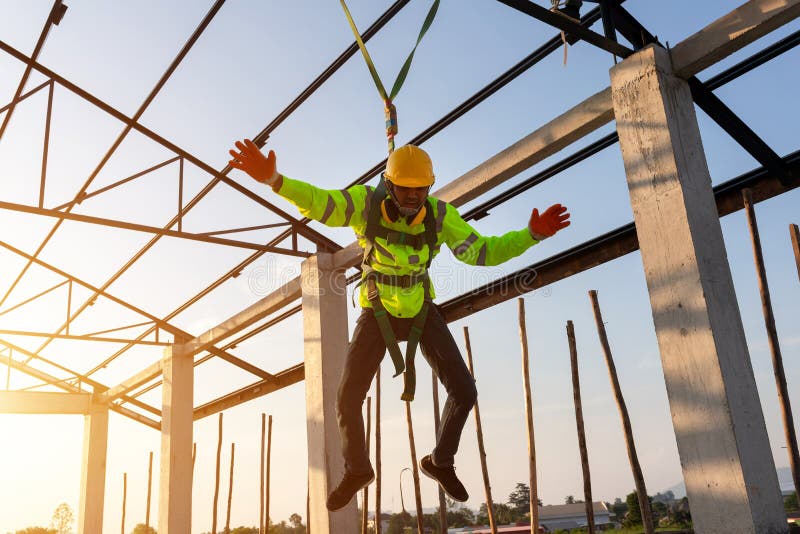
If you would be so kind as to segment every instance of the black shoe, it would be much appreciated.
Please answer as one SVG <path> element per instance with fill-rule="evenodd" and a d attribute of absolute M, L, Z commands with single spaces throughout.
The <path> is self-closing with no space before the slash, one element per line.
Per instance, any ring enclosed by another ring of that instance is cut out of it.
<path fill-rule="evenodd" d="M 340 509 L 347 505 L 358 492 L 360 490 L 374 481 L 375 477 L 373 470 L 371 468 L 368 473 L 362 474 L 354 474 L 346 472 L 342 480 L 339 484 L 328 496 L 326 505 L 329 511 L 335 511 Z"/>
<path fill-rule="evenodd" d="M 439 467 L 434 464 L 429 454 L 420 460 L 420 470 L 427 476 L 437 481 L 445 493 L 451 498 L 459 502 L 466 502 L 469 496 L 467 491 L 456 475 L 454 467 L 449 467 L 445 468 Z"/>

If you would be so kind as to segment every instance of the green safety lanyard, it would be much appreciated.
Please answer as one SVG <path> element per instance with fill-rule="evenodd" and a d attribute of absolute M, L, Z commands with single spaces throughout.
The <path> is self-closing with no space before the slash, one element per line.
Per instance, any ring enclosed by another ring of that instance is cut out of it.
<path fill-rule="evenodd" d="M 396 110 L 393 101 L 399 92 L 408 74 L 415 52 L 421 41 L 433 22 L 439 6 L 439 0 L 434 1 L 425 19 L 414 46 L 399 72 L 390 92 L 388 95 L 383 84 L 346 4 L 345 0 L 340 0 L 343 9 L 379 94 L 383 101 L 386 120 L 386 129 L 389 152 L 394 151 L 394 138 L 398 131 Z"/>

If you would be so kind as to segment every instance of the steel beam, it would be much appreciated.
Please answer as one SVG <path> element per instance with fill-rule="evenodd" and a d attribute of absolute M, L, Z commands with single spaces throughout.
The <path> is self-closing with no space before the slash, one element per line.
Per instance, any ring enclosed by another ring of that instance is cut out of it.
<path fill-rule="evenodd" d="M 18 249 L 7 243 L 0 241 L 0 246 L 9 250 L 63 277 L 71 280 L 93 291 L 96 296 L 102 296 L 145 317 L 164 330 L 178 337 L 191 338 L 190 334 L 175 326 L 125 301 L 114 296 L 103 289 L 98 288 L 55 267 Z M 265 371 L 233 355 L 212 347 L 208 350 L 216 356 L 261 378 L 269 378 L 271 375 Z M 37 353 L 32 353 L 34 357 L 39 357 Z"/>
<path fill-rule="evenodd" d="M 458 320 L 505 301 L 525 294 L 638 250 L 638 242 L 633 222 L 522 269 L 439 305 L 448 322 Z M 752 189 L 755 201 L 759 202 L 797 188 L 800 183 L 796 178 L 790 186 L 785 186 L 765 168 L 761 167 L 715 187 L 714 191 L 719 214 L 722 217 L 743 208 L 741 192 L 744 188 Z M 795 172 L 800 170 L 800 150 L 783 159 L 785 164 Z"/>
<path fill-rule="evenodd" d="M 52 6 L 36 44 L 32 53 L 31 58 L 35 60 L 39 55 L 43 47 L 52 25 L 57 25 L 63 16 L 68 6 L 64 5 L 62 0 L 55 0 Z M 25 85 L 32 71 L 31 66 L 27 65 L 13 98 L 7 109 L 7 112 L 0 127 L 0 139 L 2 139 L 17 104 L 22 100 L 21 96 Z"/>
<path fill-rule="evenodd" d="M 171 237 L 207 243 L 281 254 L 298 257 L 308 257 L 310 253 L 300 252 L 293 250 L 248 242 L 215 237 L 207 234 L 199 234 L 172 230 L 118 220 L 66 212 L 55 209 L 41 208 L 29 205 L 0 201 L 0 209 L 32 214 L 66 220 L 152 234 L 162 237 Z"/>
<path fill-rule="evenodd" d="M 633 51 L 611 39 L 585 28 L 568 17 L 540 6 L 530 0 L 498 0 L 502 3 L 554 27 L 573 37 L 577 37 L 603 50 L 623 58 L 629 56 Z"/>

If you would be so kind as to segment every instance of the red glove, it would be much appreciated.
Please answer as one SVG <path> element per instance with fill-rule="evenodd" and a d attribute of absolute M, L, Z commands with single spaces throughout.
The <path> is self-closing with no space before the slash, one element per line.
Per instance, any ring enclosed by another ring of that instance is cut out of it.
<path fill-rule="evenodd" d="M 533 209 L 528 227 L 533 238 L 539 241 L 551 236 L 570 225 L 569 219 L 570 215 L 565 207 L 560 204 L 555 204 L 548 208 L 544 213 L 540 215 L 538 209 Z"/>
<path fill-rule="evenodd" d="M 270 150 L 268 156 L 264 155 L 253 141 L 246 139 L 244 142 L 236 141 L 235 146 L 237 150 L 230 150 L 229 152 L 232 158 L 228 163 L 233 167 L 243 171 L 257 181 L 267 184 L 274 187 L 280 176 L 277 171 L 276 162 L 276 157 L 274 151 Z"/>

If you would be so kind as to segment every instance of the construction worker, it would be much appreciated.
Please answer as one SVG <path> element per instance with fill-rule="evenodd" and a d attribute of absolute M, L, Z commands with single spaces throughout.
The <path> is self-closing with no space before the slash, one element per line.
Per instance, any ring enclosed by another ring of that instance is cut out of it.
<path fill-rule="evenodd" d="M 365 442 L 362 406 L 376 371 L 388 347 L 397 375 L 405 369 L 405 401 L 413 398 L 414 378 L 413 353 L 419 343 L 424 356 L 448 392 L 434 451 L 420 460 L 421 471 L 436 481 L 453 500 L 465 502 L 469 494 L 455 474 L 454 458 L 463 428 L 477 397 L 474 381 L 442 316 L 432 301 L 434 292 L 427 273 L 431 261 L 442 245 L 447 245 L 458 259 L 471 265 L 497 265 L 517 256 L 570 224 L 567 209 L 558 203 L 542 213 L 533 210 L 527 227 L 496 237 L 482 236 L 462 219 L 454 206 L 428 195 L 434 176 L 431 160 L 426 152 L 413 145 L 402 146 L 389 156 L 383 178 L 378 187 L 356 185 L 344 190 L 324 190 L 278 173 L 274 150 L 265 156 L 251 140 L 236 141 L 230 165 L 243 171 L 295 205 L 303 215 L 330 226 L 350 226 L 355 232 L 364 251 L 359 301 L 362 308 L 347 353 L 336 404 L 346 471 L 342 481 L 328 496 L 328 510 L 336 510 L 345 506 L 358 491 L 375 479 Z M 408 341 L 405 362 L 397 346 L 397 339 Z"/>

